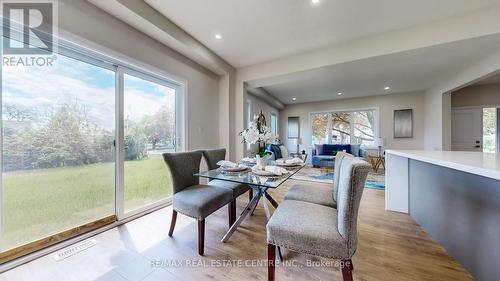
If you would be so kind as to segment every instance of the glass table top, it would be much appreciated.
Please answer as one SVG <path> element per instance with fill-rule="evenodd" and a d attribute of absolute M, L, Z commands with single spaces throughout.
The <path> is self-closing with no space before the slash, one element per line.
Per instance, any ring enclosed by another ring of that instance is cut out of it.
<path fill-rule="evenodd" d="M 276 188 L 300 170 L 300 169 L 306 165 L 304 163 L 303 165 L 291 167 L 282 167 L 290 172 L 281 176 L 260 176 L 253 173 L 250 168 L 248 170 L 240 172 L 230 172 L 220 169 L 211 170 L 194 174 L 194 175 L 199 177 L 208 178 L 212 180 L 215 179 L 234 182 L 252 185 L 272 188 Z"/>

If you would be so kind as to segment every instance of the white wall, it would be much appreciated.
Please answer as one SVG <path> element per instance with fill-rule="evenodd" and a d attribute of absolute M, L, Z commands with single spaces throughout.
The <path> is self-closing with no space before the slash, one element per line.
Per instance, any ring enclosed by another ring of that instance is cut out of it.
<path fill-rule="evenodd" d="M 395 149 L 423 149 L 424 130 L 423 126 L 424 122 L 424 96 L 423 92 L 417 92 L 415 93 L 396 94 L 350 99 L 346 99 L 289 105 L 285 109 L 281 111 L 280 117 L 281 131 L 286 133 L 287 120 L 289 116 L 299 116 L 300 120 L 300 135 L 303 141 L 300 150 L 310 151 L 311 147 L 311 132 L 309 122 L 309 113 L 321 111 L 357 109 L 368 108 L 379 108 L 379 128 L 380 136 L 386 139 L 386 148 Z M 397 139 L 393 138 L 393 120 L 394 110 L 413 108 L 414 135 L 413 138 Z"/>
<path fill-rule="evenodd" d="M 278 133 L 280 133 L 279 124 L 280 126 L 279 117 L 279 110 L 260 99 L 251 94 L 247 94 L 247 100 L 251 102 L 252 116 L 259 115 L 262 109 L 262 111 L 266 119 L 266 123 L 269 128 L 271 125 L 271 113 L 275 112 L 278 116 Z"/>
<path fill-rule="evenodd" d="M 187 134 L 188 138 L 187 149 L 208 148 L 219 146 L 219 77 L 216 75 L 176 52 L 99 9 L 86 1 L 77 1 L 65 0 L 59 2 L 59 28 L 62 35 L 69 33 L 85 39 L 138 61 L 155 67 L 180 78 L 187 82 L 187 102 L 188 114 L 187 118 L 188 126 Z"/>
<path fill-rule="evenodd" d="M 484 106 L 500 106 L 500 84 L 489 84 L 487 85 L 472 85 L 451 93 L 451 107 Z"/>
<path fill-rule="evenodd" d="M 266 123 L 268 127 L 271 127 L 271 113 L 273 112 L 277 114 L 278 118 L 278 133 L 281 137 L 280 130 L 280 120 L 279 116 L 280 116 L 279 110 L 262 100 L 255 96 L 251 94 L 247 94 L 246 99 L 246 100 L 250 101 L 251 105 L 251 116 L 259 115 L 262 109 L 262 111 L 266 119 Z M 252 146 L 249 150 L 246 146 L 245 149 L 246 154 L 250 151 L 255 151 L 258 149 L 254 146 Z M 246 106 L 245 109 L 245 116 L 247 116 L 246 111 Z M 241 136 L 239 140 L 241 143 Z M 248 120 L 245 121 L 248 122 Z"/>

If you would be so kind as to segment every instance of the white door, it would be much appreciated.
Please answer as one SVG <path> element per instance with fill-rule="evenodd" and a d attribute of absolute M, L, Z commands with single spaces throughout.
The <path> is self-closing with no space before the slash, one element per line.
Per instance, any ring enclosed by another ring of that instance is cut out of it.
<path fill-rule="evenodd" d="M 482 108 L 471 108 L 469 109 L 452 109 L 452 118 L 451 122 L 452 128 L 452 150 L 457 151 L 482 151 Z"/>

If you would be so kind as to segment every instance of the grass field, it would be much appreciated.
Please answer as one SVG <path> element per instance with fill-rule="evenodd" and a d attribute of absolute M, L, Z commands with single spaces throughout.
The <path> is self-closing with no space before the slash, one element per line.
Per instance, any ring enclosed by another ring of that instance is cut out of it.
<path fill-rule="evenodd" d="M 43 169 L 28 171 L 3 173 L 3 234 L 1 246 L 4 250 L 107 216 L 114 213 L 115 163 L 103 163 L 76 167 L 65 168 Z M 171 182 L 164 162 L 160 155 L 151 155 L 147 160 L 125 162 L 125 211 L 171 196 Z"/>

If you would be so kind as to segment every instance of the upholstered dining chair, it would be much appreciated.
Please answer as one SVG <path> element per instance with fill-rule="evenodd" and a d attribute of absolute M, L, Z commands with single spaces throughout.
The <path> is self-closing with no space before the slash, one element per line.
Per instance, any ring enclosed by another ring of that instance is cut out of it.
<path fill-rule="evenodd" d="M 229 219 L 229 228 L 236 220 L 236 198 L 248 191 L 249 191 L 249 201 L 251 201 L 253 194 L 253 189 L 247 185 L 239 183 L 227 181 L 219 180 L 212 180 L 208 182 L 208 186 L 209 185 L 226 188 L 231 190 L 233 195 L 233 199 L 228 206 L 230 215 L 232 214 Z M 209 170 L 213 170 L 219 168 L 218 161 L 225 160 L 226 152 L 225 147 L 220 149 L 202 150 L 203 155 L 207 164 Z"/>
<path fill-rule="evenodd" d="M 273 214 L 267 225 L 268 259 L 268 281 L 275 281 L 275 256 L 276 246 L 286 248 L 292 251 L 328 258 L 341 260 L 340 264 L 344 281 L 352 281 L 352 272 L 353 268 L 351 259 L 357 248 L 357 219 L 360 202 L 366 179 L 371 166 L 365 161 L 357 158 L 347 157 L 342 160 L 338 188 L 337 209 L 318 204 L 294 200 L 284 200 Z"/>
<path fill-rule="evenodd" d="M 168 236 L 172 237 L 175 226 L 178 213 L 194 218 L 198 221 L 198 251 L 199 255 L 204 255 L 205 218 L 222 207 L 232 202 L 233 198 L 233 192 L 226 188 L 210 185 L 199 184 L 199 178 L 192 175 L 199 172 L 202 155 L 202 151 L 191 151 L 193 152 L 171 153 L 164 153 L 163 158 L 170 171 L 173 185 L 173 210 L 170 228 Z M 234 214 L 228 214 L 230 218 Z"/>
<path fill-rule="evenodd" d="M 348 153 L 342 152 L 338 152 L 335 157 L 333 186 L 321 185 L 312 187 L 309 185 L 299 184 L 292 186 L 285 196 L 284 200 L 295 200 L 318 204 L 334 208 L 337 208 L 337 196 L 338 184 L 340 176 L 341 164 L 345 157 L 354 157 L 353 155 Z"/>

